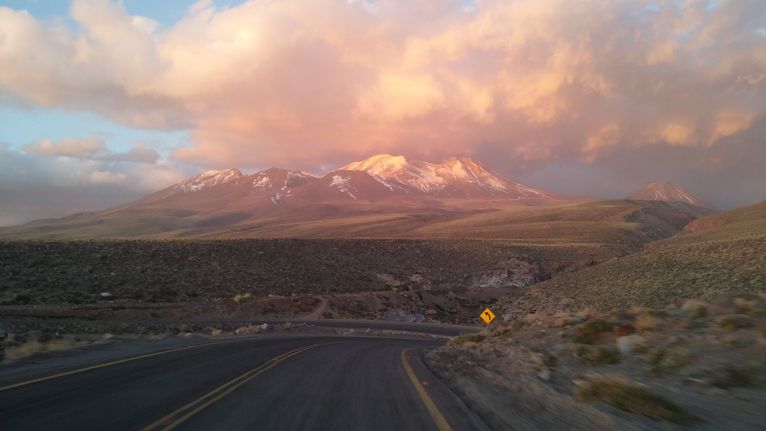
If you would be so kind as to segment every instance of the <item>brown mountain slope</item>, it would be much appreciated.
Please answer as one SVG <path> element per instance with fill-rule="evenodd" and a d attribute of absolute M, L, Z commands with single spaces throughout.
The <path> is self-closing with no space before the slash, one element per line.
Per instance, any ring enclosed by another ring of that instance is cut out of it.
<path fill-rule="evenodd" d="M 652 243 L 640 252 L 606 262 L 600 265 L 540 283 L 503 300 L 500 307 L 509 313 L 526 313 L 530 308 L 538 311 L 594 307 L 604 309 L 634 305 L 663 306 L 683 298 L 712 298 L 722 293 L 751 293 L 766 292 L 766 202 L 722 213 L 689 225 L 686 232 L 668 239 Z"/>
<path fill-rule="evenodd" d="M 547 202 L 535 206 L 519 203 L 474 201 L 445 202 L 429 205 L 416 201 L 405 204 L 398 200 L 394 203 L 385 201 L 367 202 L 350 198 L 344 203 L 306 204 L 298 194 L 281 205 L 266 204 L 257 211 L 250 211 L 258 202 L 244 203 L 241 207 L 229 206 L 217 196 L 210 197 L 209 211 L 183 204 L 185 197 L 177 197 L 173 207 L 164 206 L 162 202 L 150 201 L 137 206 L 93 213 L 86 213 L 61 219 L 39 222 L 0 230 L 0 238 L 13 239 L 174 238 L 470 238 L 510 240 L 518 244 L 598 248 L 609 248 L 620 254 L 637 250 L 646 242 L 667 237 L 680 231 L 694 216 L 693 211 L 684 205 L 659 202 L 603 201 L 573 203 Z"/>
<path fill-rule="evenodd" d="M 505 208 L 560 203 L 567 199 L 499 177 L 468 157 L 451 158 L 440 164 L 407 161 L 402 157 L 380 155 L 319 176 L 296 170 L 272 168 L 246 176 L 238 168 L 205 172 L 133 202 L 101 211 L 77 214 L 57 219 L 39 220 L 23 225 L 0 230 L 0 238 L 84 239 L 93 238 L 260 237 L 397 236 L 437 219 L 443 220 L 492 209 L 499 205 Z"/>
<path fill-rule="evenodd" d="M 627 198 L 631 200 L 649 200 L 671 202 L 679 202 L 702 208 L 713 208 L 701 199 L 679 185 L 669 182 L 652 182 L 631 193 Z"/>

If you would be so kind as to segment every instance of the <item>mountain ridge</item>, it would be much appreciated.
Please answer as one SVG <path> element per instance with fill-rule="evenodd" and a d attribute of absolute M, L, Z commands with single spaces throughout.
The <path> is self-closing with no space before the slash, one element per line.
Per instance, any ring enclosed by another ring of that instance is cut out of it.
<path fill-rule="evenodd" d="M 387 154 L 379 154 L 341 167 L 319 176 L 295 169 L 271 168 L 250 174 L 234 168 L 206 171 L 135 201 L 118 206 L 59 218 L 33 221 L 21 226 L 0 229 L 1 238 L 99 238 L 334 237 L 431 237 L 450 236 L 478 238 L 548 236 L 551 224 L 569 219 L 572 214 L 582 214 L 575 223 L 598 222 L 615 206 L 625 212 L 616 223 L 629 222 L 649 226 L 663 236 L 682 227 L 692 219 L 711 212 L 682 202 L 654 202 L 647 213 L 627 201 L 568 208 L 570 204 L 595 201 L 589 198 L 573 198 L 534 188 L 501 176 L 468 157 L 450 157 L 439 163 L 425 162 Z M 535 208 L 542 212 L 532 224 L 524 225 L 526 233 L 517 232 L 516 224 Z M 563 231 L 570 232 L 574 225 L 563 223 Z"/>

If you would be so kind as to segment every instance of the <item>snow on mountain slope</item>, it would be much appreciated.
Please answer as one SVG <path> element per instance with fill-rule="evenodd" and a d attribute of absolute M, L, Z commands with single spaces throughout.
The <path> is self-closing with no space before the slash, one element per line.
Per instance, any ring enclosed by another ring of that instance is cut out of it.
<path fill-rule="evenodd" d="M 710 208 L 710 205 L 705 202 L 690 192 L 679 186 L 670 182 L 652 182 L 633 192 L 626 198 L 633 200 L 650 200 L 670 202 L 680 202 L 703 208 Z"/>
<path fill-rule="evenodd" d="M 319 177 L 299 170 L 272 168 L 245 176 L 237 169 L 205 172 L 141 200 L 142 204 L 150 202 L 160 202 L 165 205 L 193 210 L 200 208 L 238 209 L 242 211 L 264 211 L 302 207 L 318 204 L 377 203 L 391 207 L 398 205 L 440 205 L 436 201 L 444 199 L 540 199 L 555 197 L 548 193 L 505 179 L 468 157 L 452 157 L 441 163 L 408 160 L 404 157 L 382 154 L 354 163 Z"/>
<path fill-rule="evenodd" d="M 380 154 L 358 162 L 350 163 L 340 169 L 363 171 L 388 184 L 402 185 L 421 192 L 447 198 L 490 197 L 499 197 L 515 199 L 528 198 L 550 198 L 551 194 L 506 179 L 488 169 L 469 157 L 452 157 L 439 164 L 420 161 L 409 161 L 405 157 Z"/>
<path fill-rule="evenodd" d="M 173 187 L 173 193 L 190 193 L 205 190 L 217 186 L 239 180 L 245 176 L 237 169 L 226 169 L 224 170 L 212 170 L 204 172 L 185 181 Z"/>
<path fill-rule="evenodd" d="M 308 182 L 319 178 L 311 174 L 297 170 L 289 170 L 274 168 L 259 172 L 248 177 L 251 187 L 251 193 L 256 194 L 266 194 L 274 205 L 279 205 L 283 203 L 285 199 L 291 196 L 294 188 L 299 187 Z"/>

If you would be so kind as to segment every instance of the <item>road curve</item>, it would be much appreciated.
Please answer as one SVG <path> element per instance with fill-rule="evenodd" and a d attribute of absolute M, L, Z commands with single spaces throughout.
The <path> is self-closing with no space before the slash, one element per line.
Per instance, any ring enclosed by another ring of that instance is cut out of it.
<path fill-rule="evenodd" d="M 123 430 L 212 430 L 363 430 L 455 430 L 486 429 L 480 420 L 446 387 L 433 376 L 421 360 L 422 351 L 439 346 L 439 341 L 395 338 L 287 336 L 232 340 L 173 350 L 163 354 L 141 355 L 136 359 L 99 366 L 70 370 L 54 378 L 27 377 L 21 381 L 5 382 L 0 389 L 0 429 L 17 430 Z"/>

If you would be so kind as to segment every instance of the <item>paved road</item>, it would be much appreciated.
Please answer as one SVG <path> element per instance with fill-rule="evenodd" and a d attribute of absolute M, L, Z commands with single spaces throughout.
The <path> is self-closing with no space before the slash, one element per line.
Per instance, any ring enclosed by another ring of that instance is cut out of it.
<path fill-rule="evenodd" d="M 220 341 L 216 343 L 175 348 L 168 352 L 143 354 L 132 360 L 91 363 L 85 368 L 72 368 L 52 374 L 26 375 L 22 381 L 0 381 L 0 430 L 104 430 L 140 429 L 237 430 L 444 430 L 485 429 L 480 420 L 451 392 L 433 376 L 421 361 L 421 352 L 439 345 L 439 341 L 350 337 L 298 337 L 292 336 Z"/>

